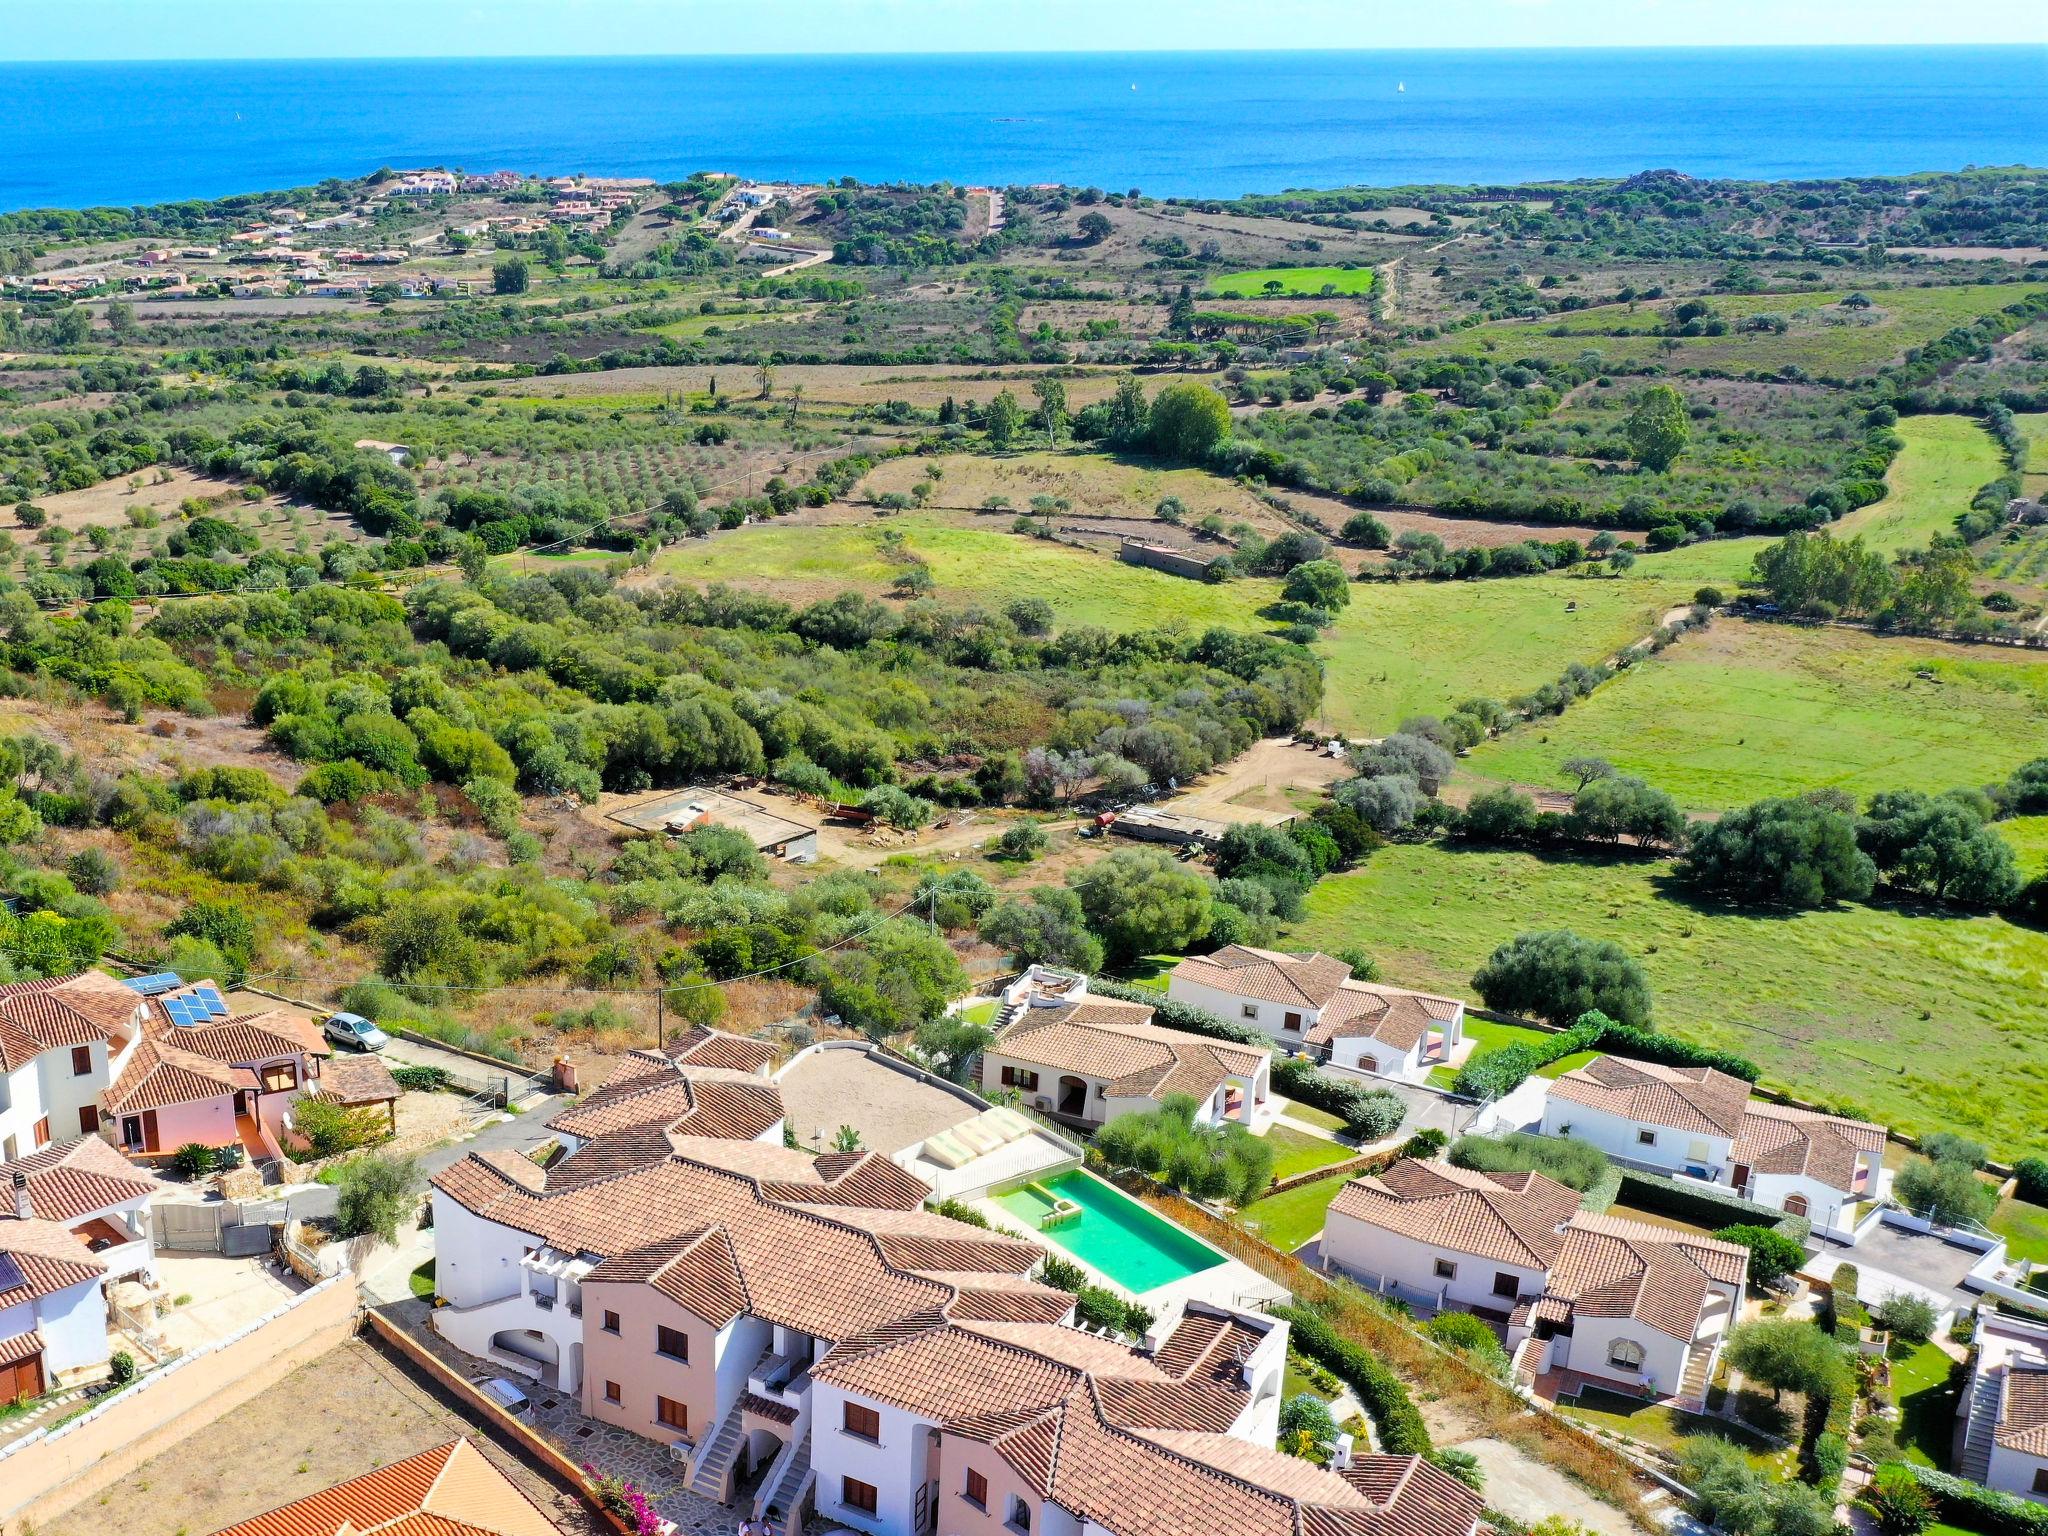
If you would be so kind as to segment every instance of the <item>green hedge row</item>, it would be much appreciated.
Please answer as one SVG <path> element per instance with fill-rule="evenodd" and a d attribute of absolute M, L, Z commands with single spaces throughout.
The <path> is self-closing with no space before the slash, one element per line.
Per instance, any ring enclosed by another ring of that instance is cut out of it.
<path fill-rule="evenodd" d="M 1908 1463 L 1897 1463 L 1920 1482 L 1933 1498 L 1942 1521 L 1993 1536 L 2048 1536 L 2048 1507 L 2001 1493 L 1958 1477 Z"/>
<path fill-rule="evenodd" d="M 1762 1225 L 1802 1243 L 1811 1235 L 1810 1220 L 1752 1202 L 1734 1194 L 1713 1192 L 1661 1175 L 1631 1168 L 1621 1169 L 1621 1186 L 1626 1202 L 1714 1229 L 1737 1224 Z"/>
<path fill-rule="evenodd" d="M 1291 1323 L 1291 1344 L 1303 1354 L 1333 1372 L 1352 1389 L 1372 1421 L 1381 1451 L 1397 1455 L 1426 1455 L 1434 1448 L 1425 1424 L 1398 1375 L 1364 1349 L 1339 1336 L 1320 1312 L 1299 1304 L 1272 1305 L 1269 1314 Z"/>
<path fill-rule="evenodd" d="M 1366 1143 L 1381 1139 L 1399 1129 L 1407 1107 L 1393 1090 L 1346 1081 L 1322 1072 L 1306 1057 L 1276 1057 L 1271 1072 L 1274 1089 L 1287 1097 L 1343 1119 L 1350 1130 Z M 1091 993 L 1151 1006 L 1155 1024 L 1270 1051 L 1274 1044 L 1272 1038 L 1257 1028 L 1226 1020 L 1213 1012 L 1168 998 L 1153 990 L 1097 978 L 1088 983 Z"/>
<path fill-rule="evenodd" d="M 1829 1315 L 1833 1332 L 1838 1341 L 1852 1345 L 1859 1339 L 1861 1329 L 1869 1325 L 1871 1316 L 1859 1296 L 1860 1272 L 1856 1265 L 1844 1263 L 1837 1266 L 1830 1283 Z"/>
<path fill-rule="evenodd" d="M 1745 1057 L 1695 1044 L 1655 1030 L 1621 1024 L 1594 1010 L 1580 1016 L 1571 1028 L 1538 1040 L 1515 1043 L 1473 1057 L 1458 1073 L 1454 1087 L 1460 1094 L 1484 1100 L 1499 1099 L 1546 1065 L 1577 1052 L 1596 1050 L 1670 1066 L 1709 1067 L 1754 1083 L 1760 1075 L 1760 1068 Z"/>

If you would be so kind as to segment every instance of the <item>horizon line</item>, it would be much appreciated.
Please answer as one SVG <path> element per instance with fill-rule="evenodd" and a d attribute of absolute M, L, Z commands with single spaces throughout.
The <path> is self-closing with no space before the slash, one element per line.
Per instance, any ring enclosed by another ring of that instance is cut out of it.
<path fill-rule="evenodd" d="M 52 57 L 0 59 L 0 69 L 61 65 L 133 65 L 307 63 L 479 63 L 517 61 L 661 62 L 682 60 L 887 58 L 892 59 L 1111 57 L 1156 58 L 1226 55 L 1321 57 L 1349 55 L 1607 53 L 1779 53 L 1805 51 L 1983 51 L 2013 49 L 2048 50 L 2048 43 L 2036 38 L 1951 43 L 1830 41 L 1750 43 L 1719 42 L 1502 44 L 1498 45 L 1414 44 L 1397 47 L 1270 48 L 1227 46 L 1147 49 L 1117 48 L 961 49 L 938 48 L 913 50 L 852 48 L 828 51 L 737 49 L 697 53 L 524 52 L 336 55 L 332 54 L 200 54 L 121 58 Z"/>

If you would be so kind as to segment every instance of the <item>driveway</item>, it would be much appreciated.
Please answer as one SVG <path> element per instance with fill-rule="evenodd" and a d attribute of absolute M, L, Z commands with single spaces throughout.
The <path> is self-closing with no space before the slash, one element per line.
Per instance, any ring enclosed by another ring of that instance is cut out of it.
<path fill-rule="evenodd" d="M 507 1149 L 526 1154 L 554 1136 L 544 1123 L 569 1102 L 565 1095 L 550 1095 L 524 1105 L 520 1113 L 493 1119 L 465 1138 L 420 1154 L 418 1160 L 423 1172 L 430 1175 L 454 1164 L 472 1152 L 497 1149 Z"/>
<path fill-rule="evenodd" d="M 1867 1231 L 1852 1250 L 1828 1247 L 1803 1270 L 1819 1278 L 1830 1277 L 1838 1263 L 1852 1263 L 1859 1271 L 1858 1295 L 1869 1306 L 1897 1290 L 1922 1295 L 1944 1312 L 1973 1305 L 1980 1299 L 1960 1286 L 1980 1254 L 1946 1243 L 1933 1234 L 1920 1234 L 1879 1222 Z"/>

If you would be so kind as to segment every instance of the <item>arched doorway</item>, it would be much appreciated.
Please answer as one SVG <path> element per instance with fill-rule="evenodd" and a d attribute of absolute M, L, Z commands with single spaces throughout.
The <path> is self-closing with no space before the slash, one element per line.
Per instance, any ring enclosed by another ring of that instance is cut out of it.
<path fill-rule="evenodd" d="M 1060 1094 L 1058 1102 L 1058 1114 L 1074 1118 L 1084 1117 L 1087 1108 L 1088 1084 L 1083 1078 L 1067 1074 L 1060 1079 Z"/>
<path fill-rule="evenodd" d="M 1787 1215 L 1806 1217 L 1809 1213 L 1809 1202 L 1803 1194 L 1792 1194 L 1786 1198 L 1783 1208 Z"/>
<path fill-rule="evenodd" d="M 518 1367 L 523 1366 L 549 1385 L 558 1385 L 559 1349 L 553 1341 L 536 1329 L 500 1330 L 491 1337 L 491 1349 Z"/>

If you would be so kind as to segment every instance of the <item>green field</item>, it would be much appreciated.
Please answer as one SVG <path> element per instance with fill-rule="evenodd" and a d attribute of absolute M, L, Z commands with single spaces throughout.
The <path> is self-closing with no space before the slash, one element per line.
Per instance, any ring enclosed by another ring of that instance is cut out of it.
<path fill-rule="evenodd" d="M 1504 699 L 1554 680 L 1569 661 L 1600 662 L 1651 632 L 1670 609 L 1688 603 L 1700 585 L 1730 586 L 1748 569 L 1762 540 L 1711 541 L 1643 560 L 1621 577 L 1555 574 L 1496 581 L 1368 583 L 1353 587 L 1353 600 L 1319 647 L 1330 663 L 1323 720 L 1333 731 L 1384 733 L 1415 713 L 1443 714 L 1461 700 L 1481 695 Z"/>
<path fill-rule="evenodd" d="M 2039 1049 L 2040 1000 L 2048 983 L 2048 935 L 1990 916 L 1936 916 L 1871 906 L 1763 917 L 1684 901 L 1662 862 L 1544 859 L 1518 852 L 1459 851 L 1433 845 L 1395 845 L 1378 852 L 1362 869 L 1324 881 L 1308 898 L 1308 916 L 1283 942 L 1290 950 L 1361 945 L 1392 982 L 1470 995 L 1470 975 L 1494 947 L 1521 932 L 1560 927 L 1615 941 L 1642 961 L 1654 987 L 1657 1023 L 1675 1032 L 1740 1051 L 1760 1063 L 1768 1080 L 1810 1097 L 1853 1106 L 1906 1131 L 1959 1130 L 1981 1137 L 2006 1156 L 2037 1150 L 2048 1107 L 2048 1053 Z"/>
<path fill-rule="evenodd" d="M 2015 817 L 1999 823 L 1999 832 L 2013 848 L 2021 873 L 2028 878 L 2048 872 L 2048 815 L 2027 817 Z"/>
<path fill-rule="evenodd" d="M 1281 1126 L 1273 1126 L 1263 1138 L 1276 1152 L 1273 1179 L 1278 1181 L 1353 1158 L 1358 1155 L 1355 1147 Z"/>
<path fill-rule="evenodd" d="M 1989 1223 L 1991 1229 L 2007 1239 L 2009 1257 L 2032 1260 L 2036 1265 L 2048 1265 L 2048 1208 L 2011 1197 L 2001 1201 Z"/>
<path fill-rule="evenodd" d="M 1299 268 L 1269 268 L 1223 275 L 1212 280 L 1205 291 L 1213 296 L 1242 298 L 1262 296 L 1269 292 L 1268 283 L 1279 283 L 1279 292 L 1291 296 L 1321 296 L 1328 290 L 1336 294 L 1353 296 L 1370 292 L 1376 278 L 1371 267 L 1303 267 Z"/>
<path fill-rule="evenodd" d="M 2028 443 L 2029 450 L 2027 462 L 2023 468 L 2024 487 L 2027 494 L 2038 498 L 2048 494 L 2048 413 L 2026 413 L 2016 415 L 2015 419 Z"/>
<path fill-rule="evenodd" d="M 1591 350 L 1614 365 L 1660 362 L 1671 368 L 1766 369 L 1797 367 L 1825 376 L 1840 377 L 1871 370 L 1960 326 L 2022 299 L 2038 286 L 2005 285 L 1861 290 L 1875 302 L 1868 311 L 1841 308 L 1849 288 L 1816 293 L 1714 297 L 1713 312 L 1733 322 L 1760 315 L 1782 316 L 1790 327 L 1785 333 L 1734 331 L 1721 336 L 1665 337 L 1651 333 L 1669 320 L 1667 304 L 1602 305 L 1537 321 L 1497 321 L 1460 331 L 1415 350 L 1489 355 L 1502 359 L 1572 360 Z"/>
<path fill-rule="evenodd" d="M 1554 719 L 1532 722 L 1477 748 L 1465 763 L 1473 774 L 1492 780 L 1568 788 L 1559 765 L 1572 756 L 1595 755 L 1668 791 L 1690 810 L 1724 810 L 1763 798 L 1832 784 L 1862 797 L 1884 788 L 1938 789 L 1987 783 L 2048 748 L 2048 660 L 2037 653 L 1723 618 L 1632 669 Z"/>
<path fill-rule="evenodd" d="M 1886 499 L 1850 513 L 1834 526 L 1838 536 L 1859 535 L 1887 553 L 1913 548 L 1924 549 L 1933 534 L 1954 532 L 1956 516 L 1969 510 L 1972 497 L 1983 486 L 2007 471 L 1998 445 L 1974 419 L 1953 414 L 1902 418 L 1895 427 L 1905 444 L 1888 474 Z"/>
<path fill-rule="evenodd" d="M 1258 1226 L 1268 1242 L 1284 1251 L 1291 1251 L 1315 1236 L 1322 1228 L 1328 1206 L 1348 1179 L 1341 1174 L 1315 1181 L 1254 1202 L 1242 1208 L 1239 1213 L 1243 1219 Z"/>
<path fill-rule="evenodd" d="M 727 582 L 806 603 L 845 589 L 884 590 L 902 568 L 884 557 L 880 540 L 885 528 L 905 534 L 908 549 L 929 563 L 941 601 L 999 604 L 1015 596 L 1036 595 L 1051 603 L 1062 624 L 1093 624 L 1121 630 L 1180 624 L 1197 628 L 1217 623 L 1247 630 L 1264 627 L 1255 610 L 1277 597 L 1278 582 L 1252 579 L 1215 586 L 1119 562 L 1111 557 L 1044 540 L 987 529 L 954 527 L 935 519 L 906 515 L 864 524 L 803 525 L 767 523 L 672 547 L 656 559 L 654 571 L 698 582 Z"/>

